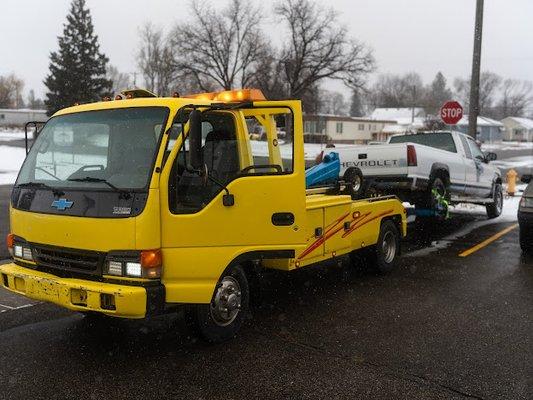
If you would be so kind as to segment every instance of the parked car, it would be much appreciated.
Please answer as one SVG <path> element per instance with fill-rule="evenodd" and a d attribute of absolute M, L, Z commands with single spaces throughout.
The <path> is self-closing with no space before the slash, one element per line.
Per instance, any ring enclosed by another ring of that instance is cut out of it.
<path fill-rule="evenodd" d="M 521 181 L 528 184 L 523 194 L 520 202 L 518 211 L 519 233 L 519 239 L 521 248 L 523 252 L 533 252 L 533 181 L 531 175 L 522 175 Z"/>
<path fill-rule="evenodd" d="M 494 218 L 502 214 L 503 198 L 501 174 L 498 168 L 489 163 L 497 158 L 495 153 L 484 154 L 472 137 L 456 131 L 433 131 L 412 134 L 392 136 L 387 143 L 379 146 L 356 146 L 332 149 L 339 154 L 341 166 L 340 177 L 349 168 L 358 168 L 364 177 L 366 190 L 370 193 L 393 194 L 421 209 L 435 209 L 445 198 L 447 204 L 468 203 L 485 205 L 488 218 Z"/>

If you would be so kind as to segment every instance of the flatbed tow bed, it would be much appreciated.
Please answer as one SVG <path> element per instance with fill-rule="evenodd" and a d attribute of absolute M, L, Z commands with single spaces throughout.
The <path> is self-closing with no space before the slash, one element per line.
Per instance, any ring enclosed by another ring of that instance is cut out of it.
<path fill-rule="evenodd" d="M 124 93 L 123 100 L 107 101 L 75 106 L 59 111 L 44 126 L 25 161 L 13 190 L 10 212 L 11 232 L 6 240 L 14 262 L 0 266 L 0 285 L 13 292 L 85 313 L 126 318 L 142 318 L 185 306 L 200 334 L 208 341 L 219 342 L 232 338 L 240 327 L 261 268 L 272 268 L 289 271 L 361 250 L 368 263 L 384 272 L 393 268 L 400 249 L 400 238 L 406 234 L 406 211 L 395 197 L 353 200 L 350 195 L 328 194 L 315 189 L 306 191 L 301 105 L 299 101 L 267 101 L 258 90 L 244 90 L 208 93 L 178 98 L 158 98 L 142 91 Z M 267 134 L 268 155 L 253 153 L 249 133 L 254 126 L 261 126 Z M 276 130 L 280 125 L 290 130 L 293 138 L 292 155 L 281 158 Z"/>

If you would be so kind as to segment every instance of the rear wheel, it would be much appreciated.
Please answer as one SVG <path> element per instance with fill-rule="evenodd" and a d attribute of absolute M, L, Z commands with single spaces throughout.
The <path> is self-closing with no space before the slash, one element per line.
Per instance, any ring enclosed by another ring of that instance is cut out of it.
<path fill-rule="evenodd" d="M 249 298 L 249 287 L 247 279 L 243 269 L 239 266 L 232 266 L 224 272 L 217 285 L 210 304 L 206 304 L 196 305 L 192 311 L 192 316 L 193 322 L 199 333 L 206 341 L 214 343 L 220 343 L 228 340 L 234 337 L 240 328 L 244 318 L 244 314 L 248 308 Z"/>
<path fill-rule="evenodd" d="M 501 184 L 495 184 L 493 194 L 493 202 L 486 205 L 486 212 L 489 219 L 495 218 L 501 215 L 503 207 L 503 190 Z"/>
<path fill-rule="evenodd" d="M 343 176 L 344 181 L 346 186 L 345 190 L 345 194 L 349 195 L 354 199 L 362 197 L 364 191 L 363 184 L 363 176 L 362 172 L 359 168 L 355 167 L 349 167 L 345 172 Z"/>
<path fill-rule="evenodd" d="M 351 254 L 352 264 L 357 265 L 361 255 L 366 266 L 376 269 L 379 273 L 387 273 L 393 270 L 397 263 L 397 257 L 400 252 L 400 234 L 394 222 L 390 220 L 387 220 L 382 222 L 377 243 L 375 245 Z"/>

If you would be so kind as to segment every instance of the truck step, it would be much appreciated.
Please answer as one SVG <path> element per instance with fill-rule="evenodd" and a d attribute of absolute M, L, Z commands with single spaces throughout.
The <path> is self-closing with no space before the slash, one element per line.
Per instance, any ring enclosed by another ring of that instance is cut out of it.
<path fill-rule="evenodd" d="M 484 204 L 488 204 L 493 202 L 493 198 L 479 198 L 467 197 L 455 196 L 451 196 L 451 202 L 454 203 L 463 203 Z"/>

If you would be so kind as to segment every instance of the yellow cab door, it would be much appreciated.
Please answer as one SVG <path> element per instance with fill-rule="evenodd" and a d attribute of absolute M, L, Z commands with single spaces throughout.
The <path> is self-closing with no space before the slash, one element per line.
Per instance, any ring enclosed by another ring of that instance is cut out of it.
<path fill-rule="evenodd" d="M 209 178 L 187 169 L 188 145 L 186 118 L 178 115 L 175 126 L 184 127 L 163 167 L 161 178 L 161 214 L 162 246 L 164 262 L 163 282 L 166 287 L 168 302 L 209 302 L 215 285 L 223 270 L 234 260 L 251 253 L 267 259 L 275 256 L 285 258 L 294 257 L 294 249 L 306 242 L 305 221 L 305 183 L 300 103 L 296 101 L 278 102 L 261 101 L 246 109 L 204 109 L 202 115 L 203 154 Z"/>

